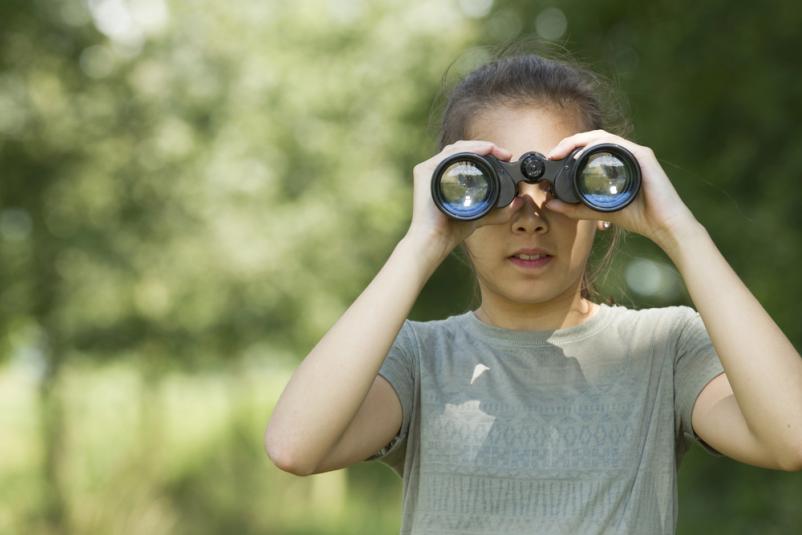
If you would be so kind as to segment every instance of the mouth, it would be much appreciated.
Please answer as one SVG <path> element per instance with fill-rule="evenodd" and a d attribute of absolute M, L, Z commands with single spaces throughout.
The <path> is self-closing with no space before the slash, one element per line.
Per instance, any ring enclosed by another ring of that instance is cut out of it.
<path fill-rule="evenodd" d="M 539 268 L 547 265 L 554 256 L 544 253 L 531 254 L 517 253 L 508 257 L 508 260 L 517 266 L 529 269 Z"/>

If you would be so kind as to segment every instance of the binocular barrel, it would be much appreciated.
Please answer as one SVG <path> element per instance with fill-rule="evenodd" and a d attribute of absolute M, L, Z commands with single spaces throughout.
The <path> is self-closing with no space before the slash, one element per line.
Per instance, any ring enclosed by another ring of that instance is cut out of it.
<path fill-rule="evenodd" d="M 542 180 L 547 182 L 554 197 L 568 203 L 582 203 L 600 212 L 609 212 L 621 210 L 634 200 L 639 191 L 641 183 L 641 172 L 637 160 L 631 152 L 617 144 L 607 143 L 588 147 L 578 159 L 573 158 L 582 148 L 575 149 L 563 160 L 547 160 L 542 154 L 533 151 L 525 153 L 515 162 L 502 161 L 491 155 L 480 155 L 468 152 L 454 154 L 441 161 L 433 173 L 431 185 L 433 201 L 441 211 L 452 218 L 462 220 L 476 220 L 494 208 L 508 206 L 516 195 L 518 182 L 538 183 Z"/>

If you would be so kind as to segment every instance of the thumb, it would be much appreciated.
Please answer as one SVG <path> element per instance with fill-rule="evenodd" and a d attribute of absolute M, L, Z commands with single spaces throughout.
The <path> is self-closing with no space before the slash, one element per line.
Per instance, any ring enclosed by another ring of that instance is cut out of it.
<path fill-rule="evenodd" d="M 510 204 L 502 208 L 492 210 L 486 215 L 478 220 L 478 226 L 498 224 L 508 223 L 514 215 L 526 202 L 521 197 L 517 196 L 513 198 Z"/>
<path fill-rule="evenodd" d="M 599 216 L 597 212 L 580 203 L 576 204 L 563 202 L 556 199 L 551 199 L 543 206 L 547 209 L 561 214 L 574 219 L 598 219 Z"/>

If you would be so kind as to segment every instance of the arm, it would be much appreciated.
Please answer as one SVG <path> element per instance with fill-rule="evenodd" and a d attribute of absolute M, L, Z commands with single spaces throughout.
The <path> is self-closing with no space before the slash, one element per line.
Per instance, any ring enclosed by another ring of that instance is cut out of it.
<path fill-rule="evenodd" d="M 391 345 L 425 283 L 441 260 L 441 253 L 428 246 L 426 240 L 413 235 L 408 235 L 400 241 L 383 267 L 370 284 L 299 365 L 279 398 L 266 431 L 265 442 L 268 455 L 282 469 L 296 473 L 311 473 L 341 437 L 363 402 Z"/>
<path fill-rule="evenodd" d="M 409 230 L 375 278 L 299 365 L 279 398 L 265 433 L 265 444 L 269 457 L 282 469 L 299 474 L 309 474 L 321 468 L 339 467 L 363 455 L 364 442 L 372 443 L 387 434 L 371 424 L 389 414 L 392 399 L 388 400 L 390 388 L 380 382 L 372 389 L 379 370 L 423 286 L 446 256 L 478 226 L 508 221 L 522 203 L 521 199 L 476 221 L 465 222 L 449 219 L 438 210 L 431 199 L 430 184 L 432 173 L 439 162 L 449 154 L 467 150 L 508 159 L 512 154 L 488 142 L 472 140 L 458 142 L 443 149 L 439 154 L 416 166 L 414 172 L 413 218 Z"/>
<path fill-rule="evenodd" d="M 708 444 L 720 451 L 749 464 L 795 471 L 802 469 L 802 359 L 791 343 L 728 264 L 707 233 L 680 198 L 650 149 L 601 130 L 577 134 L 563 139 L 549 154 L 550 158 L 564 158 L 575 146 L 586 146 L 601 142 L 611 142 L 626 146 L 637 158 L 642 170 L 642 190 L 634 202 L 619 212 L 602 214 L 581 205 L 570 205 L 557 201 L 549 201 L 547 208 L 578 219 L 604 219 L 651 239 L 669 256 L 681 274 L 694 304 L 701 317 L 726 373 L 709 382 L 699 397 L 693 411 L 693 428 Z"/>
<path fill-rule="evenodd" d="M 726 398 L 732 394 L 737 404 L 730 401 L 729 410 L 720 412 L 735 420 L 741 418 L 757 443 L 774 458 L 776 465 L 789 470 L 802 470 L 802 359 L 791 343 L 725 260 L 704 228 L 695 221 L 687 220 L 672 230 L 661 234 L 656 241 L 671 259 L 681 274 L 694 304 L 701 316 L 726 373 L 726 379 L 720 377 L 718 385 L 708 385 L 712 392 L 696 402 L 712 411 L 722 401 L 721 410 L 726 406 Z M 724 439 L 725 427 L 695 411 L 694 425 L 699 435 L 710 434 L 713 442 Z M 707 427 L 715 427 L 707 433 Z"/>

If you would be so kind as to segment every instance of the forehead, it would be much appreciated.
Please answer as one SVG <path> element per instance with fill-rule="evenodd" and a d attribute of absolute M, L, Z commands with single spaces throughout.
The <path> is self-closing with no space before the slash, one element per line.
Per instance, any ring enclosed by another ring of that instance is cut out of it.
<path fill-rule="evenodd" d="M 468 138 L 489 141 L 511 151 L 514 159 L 525 152 L 534 150 L 545 154 L 562 139 L 580 131 L 579 122 L 573 112 L 554 107 L 529 106 L 499 106 L 482 111 L 473 118 L 468 129 Z"/>

